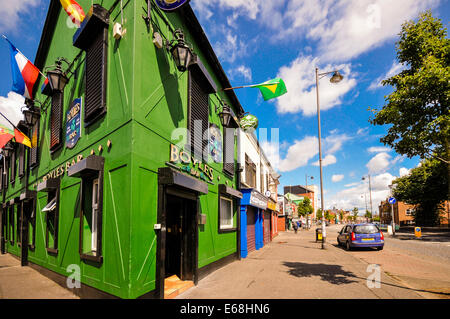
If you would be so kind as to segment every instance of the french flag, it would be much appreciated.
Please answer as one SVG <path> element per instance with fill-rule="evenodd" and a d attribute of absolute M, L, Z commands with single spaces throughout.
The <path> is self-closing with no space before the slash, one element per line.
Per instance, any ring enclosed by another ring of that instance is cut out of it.
<path fill-rule="evenodd" d="M 12 91 L 22 95 L 27 98 L 32 99 L 33 88 L 38 78 L 40 72 L 38 68 L 33 65 L 9 40 L 5 36 L 5 40 L 9 43 L 11 51 L 11 64 L 13 79 L 13 84 Z"/>

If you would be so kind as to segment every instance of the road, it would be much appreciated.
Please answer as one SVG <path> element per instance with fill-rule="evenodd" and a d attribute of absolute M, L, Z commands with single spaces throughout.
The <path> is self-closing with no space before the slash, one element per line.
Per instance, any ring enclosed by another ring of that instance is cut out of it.
<path fill-rule="evenodd" d="M 375 255 L 369 250 L 359 250 L 348 252 L 351 255 L 369 264 L 374 263 L 379 264 L 385 273 L 409 287 L 414 289 L 422 296 L 426 298 L 450 298 L 450 232 L 423 232 L 423 240 L 415 239 L 413 233 L 399 232 L 393 237 L 385 234 L 385 247 L 383 251 Z M 336 241 L 337 234 L 342 226 L 332 226 L 327 229 L 330 242 L 337 246 Z"/>
<path fill-rule="evenodd" d="M 413 245 L 425 245 L 424 242 L 409 242 L 387 238 L 385 250 L 381 251 L 366 249 L 348 252 L 337 246 L 336 239 L 337 233 L 341 226 L 327 226 L 328 240 L 325 250 L 319 249 L 321 245 L 314 240 L 314 230 L 294 232 L 282 232 L 269 244 L 258 251 L 249 254 L 248 258 L 227 265 L 200 281 L 198 285 L 178 296 L 177 299 L 207 299 L 211 298 L 224 299 L 242 298 L 273 299 L 319 299 L 323 298 L 340 299 L 401 299 L 450 298 L 450 264 L 444 260 L 438 246 L 436 246 L 436 258 L 419 254 L 426 247 L 421 247 L 418 253 L 411 252 Z M 380 266 L 381 283 L 379 287 L 367 285 L 376 264 Z"/>

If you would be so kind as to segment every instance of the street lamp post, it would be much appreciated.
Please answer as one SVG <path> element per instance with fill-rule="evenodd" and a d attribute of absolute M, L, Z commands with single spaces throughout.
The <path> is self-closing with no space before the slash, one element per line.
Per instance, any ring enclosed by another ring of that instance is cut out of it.
<path fill-rule="evenodd" d="M 371 181 L 370 174 L 368 176 L 369 184 L 369 188 L 370 204 L 371 209 L 370 213 L 373 215 L 372 197 L 371 185 Z M 362 180 L 365 180 L 365 177 L 362 177 Z M 381 217 L 380 215 L 380 219 L 381 221 Z"/>
<path fill-rule="evenodd" d="M 319 151 L 319 155 L 320 177 L 321 199 L 322 221 L 322 240 L 321 249 L 325 249 L 326 232 L 325 223 L 324 203 L 323 196 L 323 175 L 322 160 L 321 137 L 321 129 L 320 110 L 319 87 L 319 79 L 329 74 L 334 74 L 330 80 L 331 83 L 338 83 L 342 81 L 343 77 L 337 70 L 323 73 L 319 73 L 319 69 L 316 67 L 315 71 L 316 79 L 316 88 L 317 102 L 318 124 L 318 129 Z"/>

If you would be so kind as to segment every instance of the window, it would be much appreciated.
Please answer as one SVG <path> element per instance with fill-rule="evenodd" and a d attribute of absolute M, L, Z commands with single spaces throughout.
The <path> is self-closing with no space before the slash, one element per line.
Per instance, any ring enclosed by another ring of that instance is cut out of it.
<path fill-rule="evenodd" d="M 85 176 L 82 180 L 82 206 L 80 220 L 81 220 L 80 231 L 80 255 L 82 259 L 92 260 L 98 262 L 102 262 L 102 211 L 103 191 L 102 187 L 103 173 L 99 172 L 96 176 Z"/>
<path fill-rule="evenodd" d="M 16 156 L 16 152 L 17 148 L 13 146 L 13 150 L 11 155 L 10 158 L 10 169 L 11 167 L 10 176 L 10 180 L 11 184 L 14 184 L 16 175 Z"/>
<path fill-rule="evenodd" d="M 17 242 L 18 246 L 21 246 L 21 228 L 22 222 L 21 209 L 21 205 L 19 204 L 17 204 L 15 208 L 14 207 L 16 214 L 16 234 Z"/>
<path fill-rule="evenodd" d="M 56 254 L 58 253 L 58 232 L 59 210 L 59 188 L 57 189 L 53 189 L 48 192 L 47 199 L 47 204 L 42 210 L 46 215 L 46 248 L 49 253 Z"/>
<path fill-rule="evenodd" d="M 234 175 L 235 165 L 235 158 L 234 160 L 235 151 L 234 153 L 235 147 L 235 138 L 234 134 L 235 130 L 234 128 L 225 128 L 224 131 L 224 165 L 223 167 L 224 171 L 232 176 Z"/>
<path fill-rule="evenodd" d="M 359 226 L 355 226 L 353 231 L 357 234 L 371 234 L 378 233 L 379 231 L 378 227 L 374 225 L 357 225 Z"/>
<path fill-rule="evenodd" d="M 40 121 L 38 121 L 35 125 L 32 130 L 32 135 L 31 137 L 33 146 L 30 151 L 30 167 L 33 168 L 37 166 L 38 164 L 38 156 L 39 146 L 38 148 L 39 142 L 39 135 Z"/>
<path fill-rule="evenodd" d="M 246 153 L 245 155 L 245 181 L 248 186 L 254 188 L 256 188 L 256 166 L 252 161 Z"/>
<path fill-rule="evenodd" d="M 29 213 L 30 218 L 28 220 L 28 241 L 29 239 L 28 245 L 31 250 L 35 249 L 36 226 L 36 200 L 31 200 L 33 201 L 28 201 L 23 203 L 24 206 L 25 204 L 24 210 L 28 211 Z"/>
<path fill-rule="evenodd" d="M 415 211 L 415 209 L 407 209 L 405 213 L 407 217 L 408 216 L 412 216 Z"/>
<path fill-rule="evenodd" d="M 209 132 L 209 98 L 208 94 L 203 87 L 200 80 L 196 74 L 190 71 L 189 74 L 189 106 L 188 123 L 189 137 L 188 141 L 190 145 L 189 149 L 192 154 L 199 159 L 208 160 L 208 136 L 203 136 Z"/>
<path fill-rule="evenodd" d="M 224 197 L 220 196 L 220 205 L 219 209 L 220 213 L 220 224 L 219 226 L 220 230 L 231 230 L 235 228 L 234 226 L 233 211 L 233 200 L 226 197 Z"/>
<path fill-rule="evenodd" d="M 62 145 L 62 132 L 63 110 L 63 102 L 64 92 L 55 92 L 52 96 L 51 110 L 50 117 L 50 152 L 54 152 L 59 149 Z"/>
<path fill-rule="evenodd" d="M 15 222 L 14 224 L 15 218 L 14 209 L 14 205 L 11 205 L 9 208 L 9 236 L 10 244 L 13 245 L 14 245 L 15 239 L 14 232 L 14 228 Z"/>

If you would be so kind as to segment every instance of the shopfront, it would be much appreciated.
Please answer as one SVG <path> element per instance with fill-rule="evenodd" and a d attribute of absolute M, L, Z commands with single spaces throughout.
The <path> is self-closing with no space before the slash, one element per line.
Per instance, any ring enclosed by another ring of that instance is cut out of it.
<path fill-rule="evenodd" d="M 268 219 L 269 223 L 264 221 L 265 215 L 267 221 L 267 205 L 268 199 L 258 191 L 253 189 L 242 189 L 241 191 L 243 195 L 241 202 L 241 209 L 240 213 L 241 225 L 241 258 L 246 258 L 250 252 L 261 249 L 267 240 L 265 236 L 265 231 L 268 235 L 268 239 L 270 242 L 270 213 Z M 265 225 L 269 228 L 266 230 Z"/>

